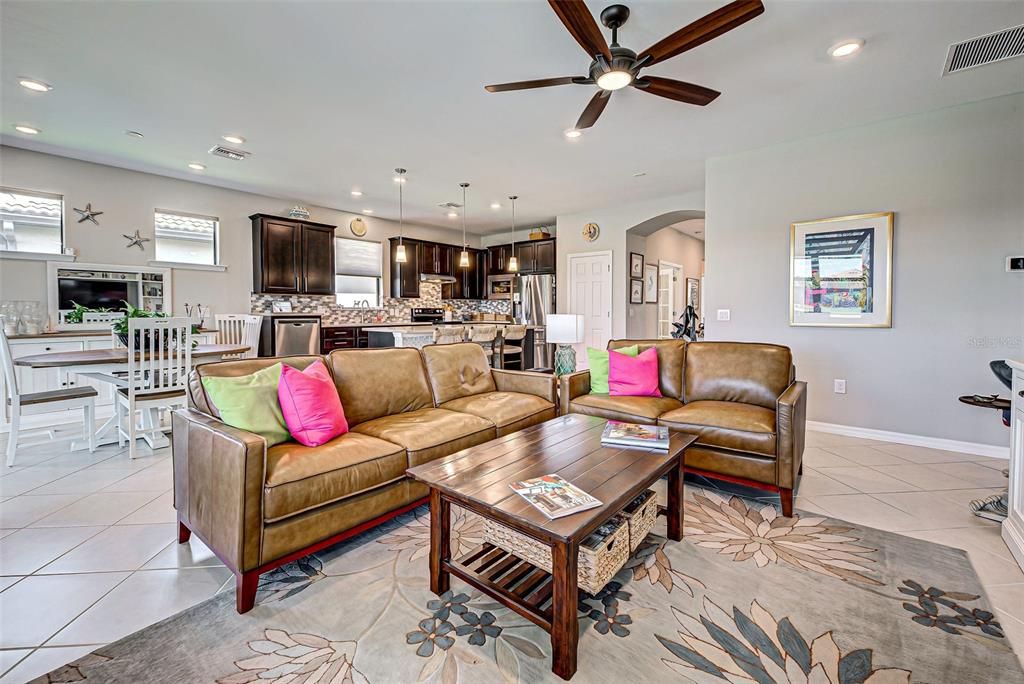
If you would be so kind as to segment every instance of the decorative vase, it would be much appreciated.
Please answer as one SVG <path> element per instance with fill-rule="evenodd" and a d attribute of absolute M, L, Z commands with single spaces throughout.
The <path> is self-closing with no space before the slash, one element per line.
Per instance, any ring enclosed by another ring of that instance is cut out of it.
<path fill-rule="evenodd" d="M 575 350 L 571 345 L 565 344 L 558 344 L 555 351 L 554 358 L 554 364 L 555 375 L 560 376 L 570 374 L 576 371 L 576 354 Z"/>

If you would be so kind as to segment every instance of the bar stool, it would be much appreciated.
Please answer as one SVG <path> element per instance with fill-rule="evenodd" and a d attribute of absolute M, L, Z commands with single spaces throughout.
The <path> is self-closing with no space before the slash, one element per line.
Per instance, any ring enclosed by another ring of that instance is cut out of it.
<path fill-rule="evenodd" d="M 468 341 L 478 344 L 483 348 L 489 362 L 493 366 L 497 363 L 501 364 L 499 358 L 496 362 L 497 355 L 495 354 L 498 336 L 498 326 L 493 325 L 478 325 L 470 326 Z"/>
<path fill-rule="evenodd" d="M 464 326 L 442 326 L 434 328 L 433 335 L 434 344 L 450 344 L 461 343 L 465 341 L 466 329 Z"/>
<path fill-rule="evenodd" d="M 504 326 L 501 337 L 499 349 L 500 367 L 503 368 L 511 367 L 518 370 L 523 370 L 523 344 L 528 326 L 517 324 Z"/>

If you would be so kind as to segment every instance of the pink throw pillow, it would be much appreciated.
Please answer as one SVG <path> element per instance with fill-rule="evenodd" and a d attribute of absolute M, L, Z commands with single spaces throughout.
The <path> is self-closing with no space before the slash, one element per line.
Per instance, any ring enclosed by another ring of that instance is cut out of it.
<path fill-rule="evenodd" d="M 609 351 L 609 396 L 643 396 L 662 397 L 659 387 L 659 375 L 657 350 L 652 347 L 634 357 L 613 351 Z"/>
<path fill-rule="evenodd" d="M 305 446 L 315 447 L 349 431 L 347 422 L 336 387 L 328 371 L 322 362 L 318 360 L 302 371 L 282 363 L 282 370 L 278 387 L 278 398 L 287 427 L 292 437 Z"/>

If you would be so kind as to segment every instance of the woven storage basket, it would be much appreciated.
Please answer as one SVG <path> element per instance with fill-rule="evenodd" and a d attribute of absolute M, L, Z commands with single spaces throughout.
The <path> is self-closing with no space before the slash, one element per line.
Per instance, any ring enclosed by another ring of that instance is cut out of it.
<path fill-rule="evenodd" d="M 622 511 L 622 515 L 628 519 L 630 552 L 635 551 L 654 527 L 658 513 L 658 503 L 656 493 L 652 490 L 648 490 L 643 495 L 633 502 Z"/>
<path fill-rule="evenodd" d="M 597 594 L 624 565 L 629 556 L 629 526 L 624 517 L 615 516 L 620 519 L 618 529 L 607 537 L 595 550 L 580 545 L 578 556 L 578 586 L 590 594 Z M 550 573 L 552 569 L 552 555 L 550 546 L 489 519 L 485 519 L 485 540 Z"/>

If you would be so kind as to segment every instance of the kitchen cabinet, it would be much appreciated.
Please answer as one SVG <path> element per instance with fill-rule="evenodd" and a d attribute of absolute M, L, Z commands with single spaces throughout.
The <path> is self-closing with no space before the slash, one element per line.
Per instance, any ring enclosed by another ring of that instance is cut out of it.
<path fill-rule="evenodd" d="M 514 250 L 518 263 L 518 273 L 525 275 L 538 274 L 554 274 L 556 269 L 556 257 L 555 238 L 539 240 L 518 242 L 514 245 Z M 490 275 L 508 274 L 508 259 L 513 254 L 513 246 L 509 244 L 488 247 Z"/>
<path fill-rule="evenodd" d="M 420 294 L 420 260 L 419 253 L 421 245 L 419 241 L 407 239 L 402 240 L 406 253 L 406 263 L 399 263 L 396 259 L 397 249 L 399 242 L 398 238 L 390 238 L 390 273 L 391 285 L 390 296 L 397 298 L 418 298 Z"/>
<path fill-rule="evenodd" d="M 422 242 L 420 246 L 419 261 L 421 274 L 429 274 L 449 276 L 453 276 L 453 246 L 434 242 Z"/>
<path fill-rule="evenodd" d="M 487 268 L 488 250 L 469 249 L 469 265 L 466 269 L 457 264 L 457 256 L 454 271 L 455 283 L 444 286 L 442 297 L 446 299 L 484 299 L 485 295 Z"/>
<path fill-rule="evenodd" d="M 488 271 L 489 275 L 499 275 L 507 273 L 507 268 L 508 260 L 512 253 L 512 248 L 510 244 L 508 245 L 496 245 L 488 248 Z"/>
<path fill-rule="evenodd" d="M 369 335 L 362 326 L 329 327 L 322 328 L 321 335 L 321 353 L 327 354 L 336 349 L 367 348 Z M 365 327 L 375 327 L 372 323 Z"/>
<path fill-rule="evenodd" d="M 262 214 L 250 215 L 253 231 L 253 291 L 258 293 L 279 294 L 332 294 L 334 290 L 335 255 L 334 244 L 334 226 Z"/>

